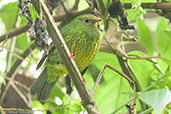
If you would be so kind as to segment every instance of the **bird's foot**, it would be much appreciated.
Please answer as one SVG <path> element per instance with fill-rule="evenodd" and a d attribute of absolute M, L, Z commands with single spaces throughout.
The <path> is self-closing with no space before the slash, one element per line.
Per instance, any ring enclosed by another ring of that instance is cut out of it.
<path fill-rule="evenodd" d="M 75 59 L 75 57 L 73 53 L 70 54 L 70 55 L 72 59 Z"/>
<path fill-rule="evenodd" d="M 86 83 L 86 79 L 82 76 L 83 82 Z"/>

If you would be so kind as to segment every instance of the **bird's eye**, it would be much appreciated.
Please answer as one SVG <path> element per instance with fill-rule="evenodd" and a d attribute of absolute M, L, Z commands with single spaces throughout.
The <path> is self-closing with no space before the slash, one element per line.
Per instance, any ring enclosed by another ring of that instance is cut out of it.
<path fill-rule="evenodd" d="M 86 24 L 88 21 L 89 23 L 89 19 L 85 19 Z"/>

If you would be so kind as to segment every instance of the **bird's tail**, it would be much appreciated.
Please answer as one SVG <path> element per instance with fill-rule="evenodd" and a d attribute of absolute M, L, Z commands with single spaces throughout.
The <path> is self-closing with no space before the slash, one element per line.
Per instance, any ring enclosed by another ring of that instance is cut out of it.
<path fill-rule="evenodd" d="M 47 68 L 44 68 L 44 69 L 38 78 L 34 83 L 32 86 L 30 91 L 32 95 L 38 94 L 37 95 L 37 99 L 41 101 L 43 101 L 47 99 L 50 95 L 53 88 L 56 82 L 57 81 L 53 82 L 48 82 L 47 80 L 47 76 L 46 72 Z"/>

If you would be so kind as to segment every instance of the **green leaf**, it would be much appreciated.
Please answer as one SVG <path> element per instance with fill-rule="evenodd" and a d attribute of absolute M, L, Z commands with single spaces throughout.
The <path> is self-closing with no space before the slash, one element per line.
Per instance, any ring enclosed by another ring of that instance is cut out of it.
<path fill-rule="evenodd" d="M 6 85 L 6 80 L 4 79 L 4 75 L 3 77 L 1 70 L 0 72 L 0 87 L 1 85 L 1 84 Z"/>
<path fill-rule="evenodd" d="M 149 55 L 153 55 L 154 51 L 154 49 L 152 41 L 152 37 L 150 31 L 147 26 L 144 22 L 144 21 L 139 18 L 137 18 L 136 21 L 138 28 L 138 34 L 140 38 L 140 42 L 144 47 Z"/>
<path fill-rule="evenodd" d="M 98 108 L 100 113 L 103 114 L 109 114 L 115 110 L 117 108 L 128 101 L 129 99 L 130 98 L 123 93 L 129 93 L 129 86 L 128 81 L 115 72 L 111 70 L 108 68 L 106 68 L 104 72 L 103 78 L 103 82 L 100 83 L 96 89 L 94 97 Z M 112 54 L 105 53 L 99 52 L 101 53 L 98 53 L 94 61 L 92 62 L 93 66 L 96 66 L 96 70 L 99 71 L 100 71 L 102 67 L 106 64 L 108 64 L 116 68 L 121 71 L 121 69 L 116 56 Z M 93 70 L 89 70 L 89 72 L 85 74 L 84 78 L 85 77 L 87 81 L 86 85 L 88 86 L 89 90 L 91 90 L 94 84 L 94 80 L 92 76 L 93 75 L 97 75 L 95 76 L 99 75 L 95 73 L 90 73 L 94 71 Z M 120 110 L 120 112 L 124 112 L 128 110 L 125 108 L 124 108 Z M 96 72 L 95 70 L 94 72 Z"/>
<path fill-rule="evenodd" d="M 151 106 L 153 106 L 151 107 L 155 110 L 155 114 L 159 114 L 166 105 L 170 102 L 171 102 L 171 90 L 170 92 L 168 88 L 165 89 L 163 89 L 153 90 L 145 92 L 141 92 L 139 93 L 139 97 L 142 101 Z"/>
<path fill-rule="evenodd" d="M 46 102 L 44 105 L 44 107 L 47 107 L 45 108 L 50 110 L 49 111 L 53 114 L 64 114 L 64 112 L 65 106 L 60 106 L 53 102 Z"/>
<path fill-rule="evenodd" d="M 158 73 L 158 71 L 157 71 L 152 63 L 153 62 L 151 62 L 147 60 L 136 60 L 130 59 L 129 62 L 134 72 L 136 77 L 138 80 L 140 84 L 142 89 L 144 89 L 149 86 L 152 79 L 151 78 L 151 77 L 155 71 L 156 72 Z M 131 54 L 129 55 L 136 55 L 141 57 L 146 56 L 146 57 L 149 56 L 143 53 L 138 51 L 134 51 L 132 52 L 131 52 L 127 55 Z"/>
<path fill-rule="evenodd" d="M 157 33 L 161 31 L 161 30 L 166 28 L 168 24 L 167 23 L 166 19 L 162 17 L 159 21 L 157 25 L 157 27 L 155 33 L 155 34 L 159 34 Z"/>
<path fill-rule="evenodd" d="M 0 16 L 3 21 L 5 24 L 7 31 L 13 28 L 15 24 L 17 18 L 18 8 L 17 6 L 18 2 L 12 2 L 14 3 L 10 3 L 6 5 L 2 6 L 0 13 Z"/>
<path fill-rule="evenodd" d="M 78 112 L 78 113 L 82 111 L 82 108 L 80 104 L 72 104 L 68 106 L 68 110 L 70 110 L 72 112 Z"/>
<path fill-rule="evenodd" d="M 132 12 L 136 12 L 136 17 L 138 17 L 144 14 L 146 14 L 146 12 L 141 6 L 141 2 L 139 2 L 135 1 L 137 2 L 132 2 L 132 6 L 131 10 L 132 8 Z"/>
<path fill-rule="evenodd" d="M 51 99 L 55 99 L 56 95 L 57 96 L 61 99 L 65 96 L 65 92 L 64 94 L 61 88 L 58 83 L 57 83 L 53 89 L 50 97 Z"/>
<path fill-rule="evenodd" d="M 171 44 L 170 46 L 171 42 L 171 37 L 170 39 L 171 33 L 171 27 L 167 27 L 167 23 L 165 19 L 163 18 L 161 18 L 159 22 L 156 30 L 156 34 L 155 36 L 157 48 L 160 55 L 167 58 L 171 58 L 171 52 L 170 48 L 171 50 Z"/>
<path fill-rule="evenodd" d="M 19 36 L 18 37 L 16 40 L 15 48 L 17 48 L 23 50 L 27 49 L 27 48 L 29 45 L 29 43 L 28 43 L 26 34 L 23 34 Z"/>
<path fill-rule="evenodd" d="M 5 32 L 5 25 L 0 17 L 0 28 L 1 26 L 0 32 L 0 36 L 4 34 Z"/>
<path fill-rule="evenodd" d="M 34 100 L 32 103 L 32 107 L 34 107 L 38 109 L 38 110 L 45 110 L 45 109 L 43 105 L 43 104 L 40 103 L 40 101 Z M 44 111 L 43 114 L 47 113 Z"/>

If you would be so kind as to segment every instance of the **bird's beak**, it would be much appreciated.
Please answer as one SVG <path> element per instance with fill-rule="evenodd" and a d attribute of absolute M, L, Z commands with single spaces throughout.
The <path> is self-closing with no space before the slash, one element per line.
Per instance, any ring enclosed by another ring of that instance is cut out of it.
<path fill-rule="evenodd" d="M 95 23 L 103 20 L 99 18 L 98 17 L 95 21 Z"/>

